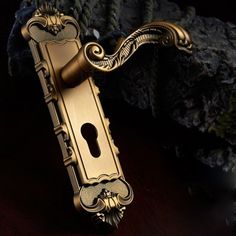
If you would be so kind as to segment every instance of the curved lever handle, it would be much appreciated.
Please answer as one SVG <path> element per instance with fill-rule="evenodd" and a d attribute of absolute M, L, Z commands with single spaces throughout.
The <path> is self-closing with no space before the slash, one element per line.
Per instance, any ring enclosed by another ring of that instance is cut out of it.
<path fill-rule="evenodd" d="M 67 63 L 61 71 L 61 76 L 64 82 L 69 85 L 79 83 L 82 77 L 88 76 L 89 72 L 96 70 L 106 72 L 110 72 L 123 65 L 138 49 L 141 45 L 148 44 L 155 44 L 160 47 L 168 47 L 175 46 L 179 50 L 186 51 L 184 52 L 191 53 L 192 51 L 192 41 L 189 34 L 181 27 L 169 22 L 161 21 L 157 22 L 154 22 L 143 26 L 134 32 L 124 40 L 118 49 L 114 54 L 110 55 L 106 55 L 104 50 L 102 46 L 94 42 L 90 42 L 84 45 L 73 59 Z"/>

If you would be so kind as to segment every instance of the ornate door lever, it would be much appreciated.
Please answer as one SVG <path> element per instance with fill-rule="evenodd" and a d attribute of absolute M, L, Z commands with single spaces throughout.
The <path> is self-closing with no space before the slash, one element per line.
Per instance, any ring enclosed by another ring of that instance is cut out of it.
<path fill-rule="evenodd" d="M 123 41 L 118 50 L 112 55 L 106 55 L 103 49 L 99 44 L 92 42 L 82 46 L 79 37 L 79 25 L 75 19 L 64 15 L 50 5 L 45 4 L 35 12 L 33 16 L 22 29 L 22 33 L 25 39 L 28 40 L 35 64 L 35 69 L 38 74 L 44 94 L 45 101 L 48 107 L 54 127 L 63 155 L 64 164 L 67 169 L 74 192 L 74 203 L 77 210 L 84 210 L 92 214 L 94 219 L 98 222 L 103 222 L 116 227 L 123 215 L 126 206 L 133 201 L 133 190 L 125 180 L 117 155 L 118 151 L 114 144 L 109 131 L 109 121 L 104 115 L 98 96 L 99 91 L 90 76 L 91 70 L 95 69 L 107 72 L 112 71 L 126 62 L 141 45 L 148 43 L 153 43 L 159 46 L 174 46 L 183 51 L 191 52 L 191 40 L 187 32 L 180 27 L 167 22 L 155 22 L 140 28 Z"/>

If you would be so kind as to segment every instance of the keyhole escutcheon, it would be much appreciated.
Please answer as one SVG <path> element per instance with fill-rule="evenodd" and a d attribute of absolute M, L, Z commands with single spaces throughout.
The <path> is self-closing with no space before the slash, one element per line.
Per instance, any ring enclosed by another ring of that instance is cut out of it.
<path fill-rule="evenodd" d="M 98 158 L 101 154 L 101 153 L 97 138 L 98 138 L 98 133 L 96 128 L 93 124 L 89 123 L 86 123 L 82 125 L 81 129 L 81 133 L 83 137 L 86 141 L 90 152 L 93 157 Z"/>

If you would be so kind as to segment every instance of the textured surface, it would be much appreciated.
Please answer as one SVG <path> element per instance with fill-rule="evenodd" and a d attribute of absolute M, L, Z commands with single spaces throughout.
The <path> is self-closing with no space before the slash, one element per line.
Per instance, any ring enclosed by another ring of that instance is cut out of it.
<path fill-rule="evenodd" d="M 147 21 L 157 19 L 163 19 L 175 22 L 186 28 L 191 33 L 194 44 L 194 52 L 192 56 L 185 55 L 172 49 L 160 51 L 152 47 L 145 47 L 126 65 L 118 71 L 107 76 L 97 75 L 97 83 L 101 88 L 103 96 L 124 99 L 132 105 L 144 109 L 151 109 L 155 117 L 169 118 L 185 128 L 208 135 L 211 145 L 206 142 L 202 143 L 201 139 L 193 143 L 192 150 L 188 150 L 181 144 L 175 144 L 178 150 L 177 155 L 194 156 L 210 166 L 220 166 L 226 171 L 234 169 L 236 161 L 235 111 L 236 107 L 235 83 L 236 75 L 236 26 L 231 23 L 225 23 L 216 18 L 202 17 L 196 15 L 193 7 L 182 10 L 176 4 L 164 0 L 154 1 L 152 14 L 147 19 L 147 9 L 141 1 L 122 1 L 117 12 L 121 17 L 115 17 L 119 24 L 110 25 L 111 19 L 107 5 L 107 1 L 103 0 L 98 3 L 94 1 L 89 6 L 89 1 L 84 6 L 85 16 L 80 17 L 80 11 L 69 1 L 57 3 L 66 13 L 74 15 L 81 22 L 83 39 L 85 41 L 91 38 L 91 29 L 95 28 L 101 35 L 99 40 L 110 52 L 115 43 L 115 39 L 121 35 L 126 35 Z M 16 15 L 16 21 L 9 39 L 8 50 L 12 74 L 27 78 L 34 74 L 33 68 L 25 65 L 32 64 L 29 51 L 19 34 L 19 28 L 30 16 L 35 8 L 25 0 L 20 10 Z M 83 6 L 83 1 L 79 1 Z M 110 8 L 112 13 L 114 9 Z"/>

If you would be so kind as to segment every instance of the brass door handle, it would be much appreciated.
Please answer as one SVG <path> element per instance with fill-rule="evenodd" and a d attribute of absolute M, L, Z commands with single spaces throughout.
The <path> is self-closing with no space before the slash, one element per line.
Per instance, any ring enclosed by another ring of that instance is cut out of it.
<path fill-rule="evenodd" d="M 126 206 L 133 201 L 133 193 L 132 189 L 125 179 L 117 156 L 118 150 L 114 144 L 109 131 L 109 121 L 104 115 L 98 96 L 99 91 L 89 74 L 91 70 L 95 69 L 107 72 L 111 71 L 125 63 L 142 44 L 149 43 L 154 43 L 160 46 L 175 46 L 179 49 L 187 52 L 191 52 L 191 40 L 188 34 L 180 27 L 167 22 L 156 22 L 142 27 L 125 39 L 116 52 L 112 55 L 106 55 L 100 44 L 90 43 L 82 46 L 78 36 L 80 32 L 78 23 L 74 18 L 63 15 L 49 4 L 45 4 L 36 11 L 34 15 L 22 29 L 22 34 L 29 44 L 44 94 L 45 101 L 48 107 L 63 156 L 64 164 L 68 172 L 74 193 L 74 203 L 77 210 L 84 210 L 92 214 L 95 221 L 105 223 L 117 227 L 123 215 Z"/>
<path fill-rule="evenodd" d="M 86 78 L 86 75 L 93 70 L 96 70 L 106 72 L 110 72 L 116 69 L 121 66 L 137 51 L 139 47 L 145 44 L 154 44 L 160 47 L 168 47 L 175 46 L 179 50 L 184 51 L 188 53 L 192 53 L 192 41 L 188 33 L 181 27 L 172 23 L 163 21 L 157 21 L 143 26 L 134 32 L 123 41 L 114 54 L 110 55 L 106 55 L 104 50 L 102 46 L 94 42 L 90 42 L 82 46 L 78 53 L 64 66 L 61 72 L 61 76 L 65 83 L 70 84 L 75 84 L 82 80 L 81 76 Z"/>

